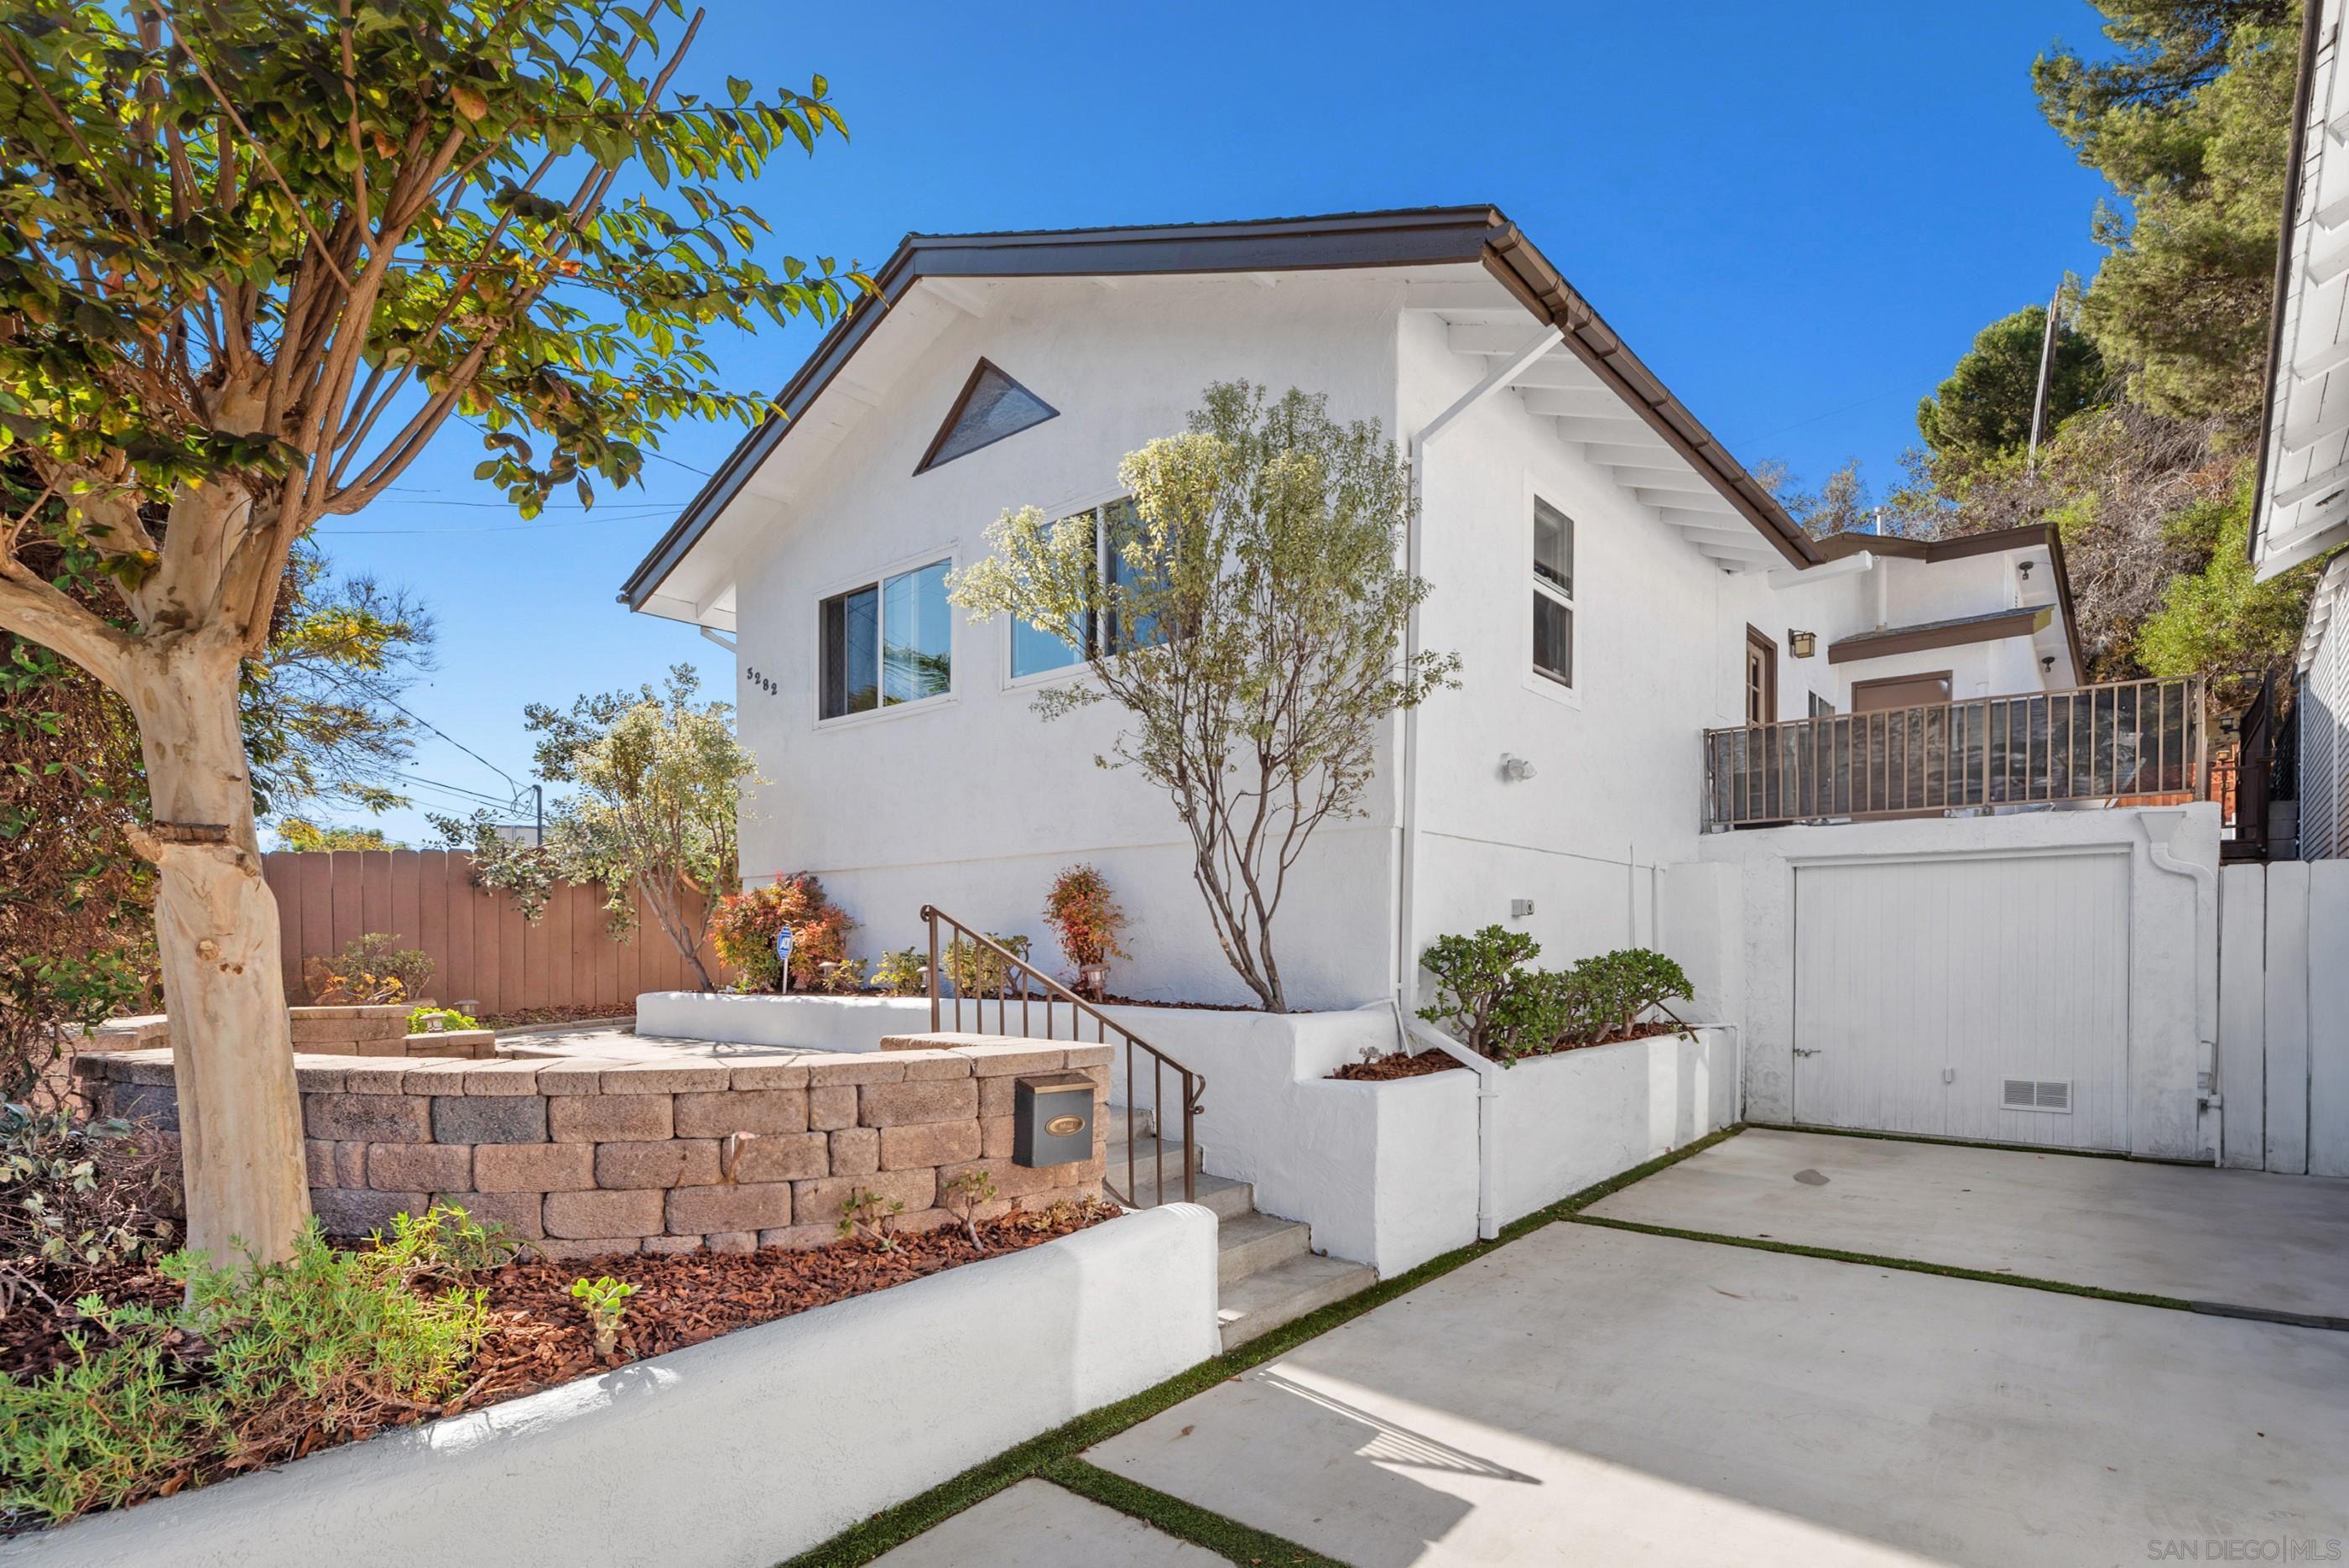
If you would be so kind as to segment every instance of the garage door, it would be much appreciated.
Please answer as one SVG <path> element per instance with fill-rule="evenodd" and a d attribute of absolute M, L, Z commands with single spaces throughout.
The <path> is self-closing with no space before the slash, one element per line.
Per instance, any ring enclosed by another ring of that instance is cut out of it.
<path fill-rule="evenodd" d="M 1812 1125 L 2070 1147 L 2127 1148 L 2127 856 L 2118 853 L 1874 861 L 1796 867 L 1794 1116 Z"/>

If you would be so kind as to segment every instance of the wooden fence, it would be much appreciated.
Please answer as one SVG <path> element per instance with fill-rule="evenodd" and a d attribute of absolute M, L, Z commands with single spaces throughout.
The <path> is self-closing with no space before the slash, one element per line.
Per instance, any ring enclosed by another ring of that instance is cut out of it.
<path fill-rule="evenodd" d="M 427 953 L 435 964 L 429 992 L 443 1004 L 477 1000 L 481 1012 L 503 1016 L 528 1009 L 607 1006 L 616 1013 L 630 1011 L 639 992 L 696 988 L 698 981 L 639 897 L 636 930 L 625 943 L 609 936 L 600 887 L 557 884 L 539 920 L 526 922 L 507 893 L 477 888 L 471 880 L 471 857 L 460 851 L 275 852 L 264 856 L 264 876 L 279 904 L 282 961 L 289 1000 L 305 1000 L 301 971 L 306 956 L 333 954 L 364 934 L 383 932 Z M 702 957 L 713 977 L 724 982 L 719 965 L 705 948 Z"/>
<path fill-rule="evenodd" d="M 2219 1067 L 2226 1165 L 2312 1176 L 2349 1177 L 2349 860 L 2339 859 L 2230 865 L 2220 870 Z"/>

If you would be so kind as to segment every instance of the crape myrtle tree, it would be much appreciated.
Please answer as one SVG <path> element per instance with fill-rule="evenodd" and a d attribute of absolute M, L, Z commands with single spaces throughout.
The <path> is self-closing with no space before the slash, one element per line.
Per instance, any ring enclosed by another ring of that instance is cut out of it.
<path fill-rule="evenodd" d="M 175 1035 L 191 1244 L 220 1257 L 284 1258 L 308 1214 L 299 1109 L 279 971 L 279 916 L 263 879 L 238 699 L 240 668 L 264 649 L 290 552 L 319 518 L 359 512 L 455 420 L 479 431 L 488 454 L 476 472 L 532 515 L 555 487 L 632 483 L 663 422 L 684 415 L 755 418 L 764 403 L 715 384 L 706 332 L 842 311 L 861 277 L 786 259 L 774 274 L 750 257 L 761 221 L 714 187 L 755 177 L 775 153 L 843 130 L 818 77 L 807 91 L 764 96 L 730 78 L 722 103 L 671 89 L 700 22 L 666 0 L 638 9 L 554 0 L 476 5 L 443 0 L 148 0 L 32 5 L 0 0 L 0 474 L 15 476 L 0 514 L 0 627 L 72 659 L 120 696 L 136 720 L 152 812 L 132 840 L 158 872 L 157 933 Z M 22 557 L 43 542 L 96 553 L 114 601 L 96 609 L 60 590 Z"/>
<path fill-rule="evenodd" d="M 1399 565 L 1398 548 L 1418 506 L 1409 467 L 1375 421 L 1340 424 L 1327 414 L 1325 397 L 1293 389 L 1276 399 L 1243 381 L 1210 385 L 1185 432 L 1153 441 L 1123 459 L 1119 478 L 1130 495 L 1102 550 L 1092 513 L 1055 521 L 1035 507 L 1005 514 L 988 532 L 991 554 L 955 577 L 950 597 L 978 619 L 1004 613 L 1070 641 L 1086 654 L 1092 680 L 1048 687 L 1033 705 L 1048 720 L 1103 700 L 1122 705 L 1128 722 L 1102 766 L 1130 765 L 1169 795 L 1191 839 L 1193 873 L 1227 961 L 1269 1011 L 1288 1005 L 1272 935 L 1289 875 L 1322 823 L 1360 815 L 1385 719 L 1453 682 L 1456 655 L 1399 650 L 1409 616 L 1429 590 Z"/>

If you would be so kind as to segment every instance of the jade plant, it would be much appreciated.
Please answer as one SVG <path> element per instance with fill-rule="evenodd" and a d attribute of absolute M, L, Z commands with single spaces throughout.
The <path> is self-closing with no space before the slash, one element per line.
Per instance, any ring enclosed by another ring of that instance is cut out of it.
<path fill-rule="evenodd" d="M 616 1353 L 618 1333 L 625 1316 L 628 1298 L 636 1293 L 636 1285 L 605 1275 L 592 1281 L 583 1277 L 574 1282 L 569 1294 L 581 1302 L 588 1314 L 594 1337 L 595 1354 L 600 1358 L 609 1358 Z"/>

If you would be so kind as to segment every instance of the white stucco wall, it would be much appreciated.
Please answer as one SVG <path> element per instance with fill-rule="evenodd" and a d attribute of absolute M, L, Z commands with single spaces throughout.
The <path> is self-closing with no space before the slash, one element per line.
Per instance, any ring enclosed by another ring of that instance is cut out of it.
<path fill-rule="evenodd" d="M 970 624 L 957 612 L 952 697 L 818 725 L 817 602 L 874 576 L 947 556 L 963 566 L 984 553 L 983 532 L 1005 509 L 1032 504 L 1057 516 L 1116 496 L 1121 456 L 1182 426 L 1206 383 L 1237 378 L 1326 391 L 1337 418 L 1393 420 L 1393 319 L 1403 283 L 1377 274 L 1257 283 L 1240 277 L 1134 279 L 1109 291 L 1080 278 L 998 284 L 985 315 L 955 320 L 890 387 L 885 406 L 857 422 L 788 501 L 744 499 L 772 513 L 739 558 L 738 662 L 779 686 L 742 682 L 741 732 L 767 781 L 746 798 L 741 863 L 747 877 L 807 868 L 863 922 L 856 952 L 916 942 L 926 901 L 982 928 L 1035 937 L 1040 956 L 1058 961 L 1039 914 L 1051 877 L 1066 864 L 1090 860 L 1108 877 L 1131 920 L 1116 986 L 1135 994 L 1239 1002 L 1250 998 L 1221 956 L 1189 870 L 1191 849 L 1167 797 L 1130 772 L 1097 768 L 1120 724 L 1108 705 L 1046 725 L 1030 710 L 1035 691 L 1009 683 L 1007 623 Z M 1281 955 L 1295 1005 L 1361 1002 L 1384 987 L 1392 801 L 1373 790 L 1369 819 L 1326 826 L 1291 879 Z M 1057 418 L 917 476 L 912 472 L 978 358 L 983 355 L 1060 411 Z"/>
<path fill-rule="evenodd" d="M 1216 1216 L 1201 1207 L 1175 1205 L 1126 1217 L 1061 1240 L 751 1328 L 537 1395 L 315 1455 L 284 1467 L 0 1544 L 0 1562 L 26 1568 L 405 1568 L 417 1563 L 685 1563 L 765 1568 L 1040 1432 L 1135 1393 L 1217 1353 Z"/>
<path fill-rule="evenodd" d="M 1247 1002 L 1190 877 L 1190 848 L 1164 795 L 1129 773 L 1097 769 L 1121 722 L 1107 707 L 1044 724 L 1030 711 L 1034 687 L 1009 681 L 1006 625 L 957 625 L 951 698 L 818 724 L 815 607 L 828 594 L 941 557 L 967 565 L 1002 509 L 1031 502 L 1058 515 L 1114 497 L 1119 457 L 1179 425 L 1206 382 L 1234 377 L 1326 391 L 1340 417 L 1374 417 L 1407 439 L 1485 374 L 1484 358 L 1453 352 L 1444 315 L 1410 304 L 1420 274 L 1400 270 L 1250 277 L 997 280 L 966 314 L 919 291 L 866 350 L 871 387 L 814 414 L 720 528 L 738 636 L 744 734 L 766 780 L 747 801 L 742 862 L 747 877 L 809 869 L 860 919 L 857 953 L 915 942 L 926 901 L 987 929 L 1031 936 L 1043 961 L 1058 962 L 1038 910 L 1061 867 L 1089 860 L 1106 874 L 1132 920 L 1114 988 L 1145 997 Z M 1826 645 L 1855 631 L 2008 608 L 2023 591 L 2005 554 L 1933 563 L 1887 556 L 1870 572 L 1773 585 L 1766 572 L 1725 573 L 1510 390 L 1487 399 L 1428 448 L 1423 465 L 1423 647 L 1461 654 L 1463 687 L 1433 699 L 1420 723 L 1418 868 L 1408 943 L 1398 944 L 1398 724 L 1387 726 L 1362 818 L 1324 825 L 1297 871 L 1280 916 L 1278 949 L 1293 1006 L 1341 1008 L 1392 995 L 1398 948 L 1511 918 L 1511 900 L 1528 898 L 1547 962 L 1659 940 L 1656 914 L 1663 867 L 1697 859 L 1703 729 L 1742 722 L 1746 626 L 1779 643 L 1779 716 L 1803 717 L 1812 692 L 1848 711 L 1852 680 L 1948 668 L 1960 696 L 2042 686 L 2028 639 L 1833 666 Z M 1567 694 L 1530 671 L 1530 516 L 1537 493 L 1576 520 L 1577 689 Z M 912 470 L 980 355 L 1061 410 L 1058 418 L 918 476 Z M 1785 636 L 1798 628 L 1820 639 L 1813 658 L 1795 659 Z M 1504 781 L 1504 753 L 1532 761 L 1534 779 Z M 1489 284 L 1475 268 L 1454 269 L 1445 288 Z"/>
<path fill-rule="evenodd" d="M 1708 1028 L 1521 1060 L 1500 1075 L 1500 1219 L 1506 1223 L 1729 1125 L 1739 1118 L 1735 1038 L 1729 1028 Z"/>
<path fill-rule="evenodd" d="M 1907 860 L 2116 848 L 2128 853 L 2128 1149 L 2145 1157 L 2187 1159 L 2203 1158 L 2217 1131 L 2198 1108 L 2198 1075 L 2210 1066 L 2206 1041 L 2215 1041 L 2217 806 L 2202 804 L 2182 807 L 2034 812 L 1987 817 L 1882 821 L 1756 830 L 1709 836 L 1701 847 L 1705 858 L 1742 868 L 1745 1115 L 1763 1123 L 1792 1121 L 1795 943 L 1794 869 L 1801 864 Z M 2156 864 L 2154 844 L 2210 875 L 2180 874 Z"/>

